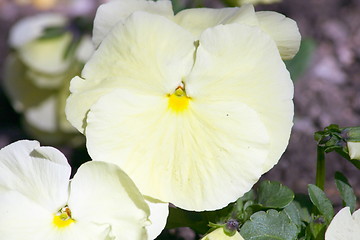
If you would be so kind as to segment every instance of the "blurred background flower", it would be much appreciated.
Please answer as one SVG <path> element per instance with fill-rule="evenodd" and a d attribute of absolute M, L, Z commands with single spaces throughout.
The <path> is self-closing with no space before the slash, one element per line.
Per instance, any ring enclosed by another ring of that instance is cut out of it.
<path fill-rule="evenodd" d="M 56 144 L 71 140 L 74 143 L 80 143 L 82 139 L 68 122 L 64 114 L 65 101 L 69 93 L 69 83 L 71 78 L 80 73 L 84 63 L 89 58 L 93 51 L 93 46 L 88 33 L 89 29 L 81 18 L 69 19 L 62 15 L 54 13 L 44 13 L 22 19 L 12 27 L 9 37 L 9 45 L 13 50 L 7 58 L 5 63 L 3 87 L 6 93 L 16 111 L 23 114 L 24 126 L 28 133 L 35 138 L 50 144 Z"/>

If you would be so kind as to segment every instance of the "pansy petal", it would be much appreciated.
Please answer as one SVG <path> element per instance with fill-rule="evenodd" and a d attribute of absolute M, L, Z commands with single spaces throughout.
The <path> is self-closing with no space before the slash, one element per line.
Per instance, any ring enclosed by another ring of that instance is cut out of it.
<path fill-rule="evenodd" d="M 6 58 L 4 72 L 3 84 L 5 91 L 9 98 L 15 110 L 19 112 L 23 111 L 29 107 L 37 105 L 46 99 L 55 92 L 48 89 L 42 89 L 35 85 L 33 81 L 27 76 L 26 72 L 27 70 L 23 63 L 20 61 L 16 55 L 10 55 Z"/>
<path fill-rule="evenodd" d="M 360 142 L 347 142 L 348 152 L 349 150 L 349 155 L 351 159 L 360 160 Z"/>
<path fill-rule="evenodd" d="M 111 225 L 111 234 L 120 239 L 126 239 L 130 240 L 143 239 L 146 235 L 145 225 L 148 224 L 147 216 L 149 215 L 149 209 L 142 196 L 132 181 L 120 168 L 115 165 L 101 162 L 87 162 L 80 167 L 71 182 L 71 190 L 68 205 L 72 212 L 72 217 L 79 222 L 89 222 L 99 224 L 105 224 L 107 223 Z"/>
<path fill-rule="evenodd" d="M 161 95 L 166 94 L 170 89 L 174 89 L 180 83 L 182 78 L 189 72 L 193 63 L 194 39 L 192 35 L 170 21 L 163 17 L 142 12 L 138 12 L 129 17 L 124 26 L 117 25 L 94 54 L 83 70 L 82 76 L 85 80 L 78 78 L 74 78 L 71 83 L 70 89 L 72 93 L 67 104 L 66 111 L 68 120 L 78 129 L 82 132 L 85 126 L 84 120 L 91 105 L 96 102 L 98 98 L 117 86 L 137 89 L 148 94 Z"/>
<path fill-rule="evenodd" d="M 26 239 L 30 240 L 49 239 L 54 239 L 52 233 L 53 226 L 52 225 L 53 216 L 51 212 L 44 208 L 40 205 L 16 191 L 8 191 L 0 193 L 0 230 L 2 239 L 13 240 L 22 240 Z"/>
<path fill-rule="evenodd" d="M 280 53 L 281 57 L 284 59 L 290 59 L 294 57 L 298 51 L 300 47 L 301 36 L 299 30 L 295 21 L 279 13 L 270 11 L 259 11 L 261 12 L 256 12 L 256 16 L 259 20 L 260 28 L 265 32 L 270 35 L 273 40 L 275 41 Z"/>
<path fill-rule="evenodd" d="M 274 42 L 258 28 L 254 28 L 239 24 L 230 24 L 206 30 L 201 37 L 199 46 L 197 50 L 195 65 L 189 77 L 184 80 L 187 94 L 194 99 L 194 103 L 203 101 L 208 103 L 220 101 L 238 102 L 247 106 L 255 111 L 266 128 L 264 135 L 270 135 L 270 145 L 266 147 L 269 152 L 266 162 L 261 165 L 263 171 L 267 171 L 277 162 L 287 146 L 292 125 L 293 111 L 293 85 L 288 72 L 278 53 Z M 261 134 L 262 129 L 254 129 L 254 134 Z"/>
<path fill-rule="evenodd" d="M 52 96 L 45 100 L 40 104 L 36 106 L 28 108 L 24 113 L 24 117 L 25 117 L 27 123 L 28 123 L 32 126 L 42 131 L 49 132 L 55 132 L 58 127 L 57 116 L 58 118 L 57 113 L 58 109 L 57 108 L 58 104 L 57 100 L 55 96 Z"/>
<path fill-rule="evenodd" d="M 39 143 L 35 141 L 22 140 L 9 145 L 0 150 L 0 185 L 6 189 L 16 191 L 37 203 L 52 212 L 55 212 L 66 203 L 68 196 L 68 182 L 71 170 L 64 155 L 56 149 L 48 147 L 40 147 Z"/>
<path fill-rule="evenodd" d="M 151 96 L 119 89 L 112 92 L 102 97 L 91 109 L 88 116 L 88 124 L 86 132 L 88 151 L 94 160 L 108 161 L 116 163 L 124 169 L 135 182 L 143 194 L 166 202 L 170 202 L 181 208 L 192 210 L 207 210 L 220 208 L 235 200 L 251 188 L 253 184 L 261 175 L 262 169 L 253 165 L 261 166 L 266 157 L 267 134 L 265 129 L 256 113 L 245 105 L 238 102 L 214 102 L 208 106 L 200 102 L 190 105 L 194 107 L 183 114 L 177 114 L 168 109 L 168 96 Z"/>
<path fill-rule="evenodd" d="M 325 240 L 355 240 L 359 239 L 360 233 L 360 219 L 357 217 L 359 210 L 354 213 L 355 217 L 356 216 L 355 220 L 352 215 L 351 217 L 350 209 L 349 207 L 345 207 L 338 212 L 333 219 L 330 224 L 326 231 L 325 236 Z"/>
<path fill-rule="evenodd" d="M 71 63 L 71 58 L 65 59 L 64 60 L 64 56 L 66 49 L 70 43 L 71 39 L 71 34 L 67 33 L 56 38 L 36 40 L 30 42 L 22 46 L 17 49 L 20 57 L 23 62 L 29 67 L 36 71 L 41 72 L 45 74 L 60 74 L 67 70 Z"/>
<path fill-rule="evenodd" d="M 67 21 L 66 17 L 59 14 L 53 13 L 46 13 L 42 14 L 39 14 L 35 16 L 29 16 L 31 17 L 24 18 L 14 25 L 11 30 L 9 36 L 9 43 L 11 47 L 17 48 L 22 46 L 42 36 L 44 30 L 48 27 L 55 27 L 64 26 Z"/>
<path fill-rule="evenodd" d="M 122 22 L 133 13 L 137 11 L 143 11 L 158 15 L 162 15 L 171 19 L 174 15 L 171 2 L 166 0 L 153 2 L 155 1 L 133 0 L 120 0 L 109 2 L 100 6 L 97 11 L 94 22 L 93 37 L 93 41 L 96 47 L 98 46 L 115 25 Z"/>
<path fill-rule="evenodd" d="M 5 193 L 1 193 L 0 198 L 1 205 L 0 206 L 0 230 L 2 239 L 13 240 L 34 240 L 45 239 L 49 240 L 62 239 L 91 240 L 113 240 L 109 235 L 110 227 L 108 224 L 100 225 L 94 223 L 84 222 L 75 222 L 65 228 L 59 228 L 53 223 L 54 217 L 54 213 L 49 211 L 36 203 L 25 197 L 19 193 L 14 191 L 9 191 Z"/>
<path fill-rule="evenodd" d="M 65 239 L 88 240 L 115 240 L 116 238 L 111 235 L 111 226 L 108 224 L 98 224 L 90 222 L 76 221 L 74 223 L 67 227 L 63 229 L 55 228 L 53 226 L 53 230 L 52 233 L 53 237 L 51 238 L 46 238 L 49 239 Z"/>
<path fill-rule="evenodd" d="M 175 20 L 178 24 L 191 32 L 198 38 L 203 31 L 208 28 L 213 27 L 217 25 L 224 24 L 234 23 L 234 22 L 246 24 L 250 26 L 258 26 L 258 21 L 255 15 L 255 11 L 253 5 L 246 5 L 240 8 L 228 8 L 216 9 L 204 8 L 188 9 L 181 11 L 175 16 Z"/>
<path fill-rule="evenodd" d="M 131 87 L 135 89 L 142 89 L 142 91 L 158 94 L 166 93 L 170 89 L 175 88 L 181 80 L 181 78 L 189 72 L 193 64 L 194 38 L 191 34 L 176 24 L 162 16 L 155 15 L 144 12 L 136 12 L 126 19 L 125 23 L 117 24 L 103 42 L 102 44 L 85 66 L 81 76 L 87 80 L 98 81 L 109 78 L 113 78 L 113 81 L 121 81 L 122 86 Z"/>
<path fill-rule="evenodd" d="M 113 79 L 106 79 L 102 81 L 88 81 L 83 79 L 79 77 L 74 77 L 71 81 L 70 86 L 70 90 L 72 94 L 67 98 L 65 109 L 66 116 L 70 123 L 81 132 L 83 133 L 86 126 L 86 117 L 87 113 L 92 105 L 97 101 L 99 97 L 113 90 L 113 89 L 121 86 L 118 81 L 113 81 Z"/>
<path fill-rule="evenodd" d="M 156 238 L 162 231 L 165 227 L 167 222 L 167 218 L 169 214 L 169 203 L 165 203 L 145 196 L 145 200 L 148 205 L 150 209 L 150 214 L 149 219 L 152 223 L 146 227 L 148 235 L 148 240 L 152 240 Z"/>

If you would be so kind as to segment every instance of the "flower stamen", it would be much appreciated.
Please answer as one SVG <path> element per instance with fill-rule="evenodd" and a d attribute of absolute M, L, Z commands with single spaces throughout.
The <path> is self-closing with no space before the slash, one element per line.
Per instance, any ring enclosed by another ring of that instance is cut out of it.
<path fill-rule="evenodd" d="M 53 223 L 56 227 L 61 228 L 67 227 L 68 226 L 72 224 L 75 220 L 71 218 L 71 212 L 69 208 L 67 207 L 63 207 L 58 213 L 54 214 Z"/>
<path fill-rule="evenodd" d="M 187 96 L 185 91 L 183 87 L 182 86 L 178 86 L 180 87 L 177 87 L 174 93 L 170 95 L 170 94 L 168 95 L 169 99 L 169 102 L 168 107 L 172 110 L 176 112 L 181 112 L 187 109 L 188 107 L 190 98 Z"/>

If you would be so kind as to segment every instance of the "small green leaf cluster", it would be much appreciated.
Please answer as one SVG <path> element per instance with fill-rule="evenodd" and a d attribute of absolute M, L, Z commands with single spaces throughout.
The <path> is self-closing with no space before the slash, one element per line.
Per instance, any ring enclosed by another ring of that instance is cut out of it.
<path fill-rule="evenodd" d="M 325 153 L 328 153 L 334 151 L 336 152 L 346 159 L 359 169 L 360 169 L 360 161 L 350 159 L 349 155 L 349 151 L 347 143 L 350 142 L 360 142 L 360 127 L 351 127 L 341 128 L 337 125 L 331 124 L 322 131 L 319 131 L 314 134 L 314 137 L 318 144 L 318 146 L 322 148 Z"/>

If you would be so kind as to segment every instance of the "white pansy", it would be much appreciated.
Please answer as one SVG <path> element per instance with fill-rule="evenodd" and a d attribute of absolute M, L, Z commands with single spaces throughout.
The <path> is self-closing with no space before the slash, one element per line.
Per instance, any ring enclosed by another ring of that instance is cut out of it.
<path fill-rule="evenodd" d="M 232 236 L 230 236 L 226 235 L 223 229 L 224 228 L 218 228 L 216 229 L 210 233 L 204 236 L 201 240 L 244 240 L 240 234 L 241 233 L 237 232 Z"/>
<path fill-rule="evenodd" d="M 70 122 L 86 135 L 88 151 L 93 159 L 99 161 L 109 161 L 119 165 L 134 181 L 144 195 L 166 202 L 170 202 L 181 208 L 195 211 L 218 209 L 237 199 L 250 189 L 260 176 L 276 164 L 287 146 L 292 125 L 293 111 L 293 84 L 272 38 L 258 27 L 240 23 L 233 23 L 206 28 L 198 37 L 166 17 L 138 11 L 113 26 L 84 68 L 81 77 L 73 78 L 70 88 L 71 94 L 67 102 L 66 113 Z"/>
<path fill-rule="evenodd" d="M 26 239 L 30 240 L 51 239 L 65 240 L 70 239 L 98 240 L 105 239 L 123 239 L 134 240 L 153 239 L 147 237 L 146 227 L 149 223 L 149 208 L 141 194 L 128 176 L 115 165 L 102 162 L 87 162 L 80 167 L 71 181 L 69 181 L 71 169 L 62 153 L 51 147 L 40 147 L 39 142 L 23 140 L 12 144 L 0 150 L 0 230 L 2 239 L 21 240 Z M 156 230 L 155 235 L 159 234 L 158 226 L 154 226 Z M 156 215 L 157 211 L 153 209 L 152 214 Z"/>
<path fill-rule="evenodd" d="M 333 219 L 330 224 L 326 231 L 325 236 L 325 240 L 358 240 L 360 235 L 360 210 L 355 211 L 351 216 L 350 208 L 349 207 L 345 207 L 338 212 Z"/>

